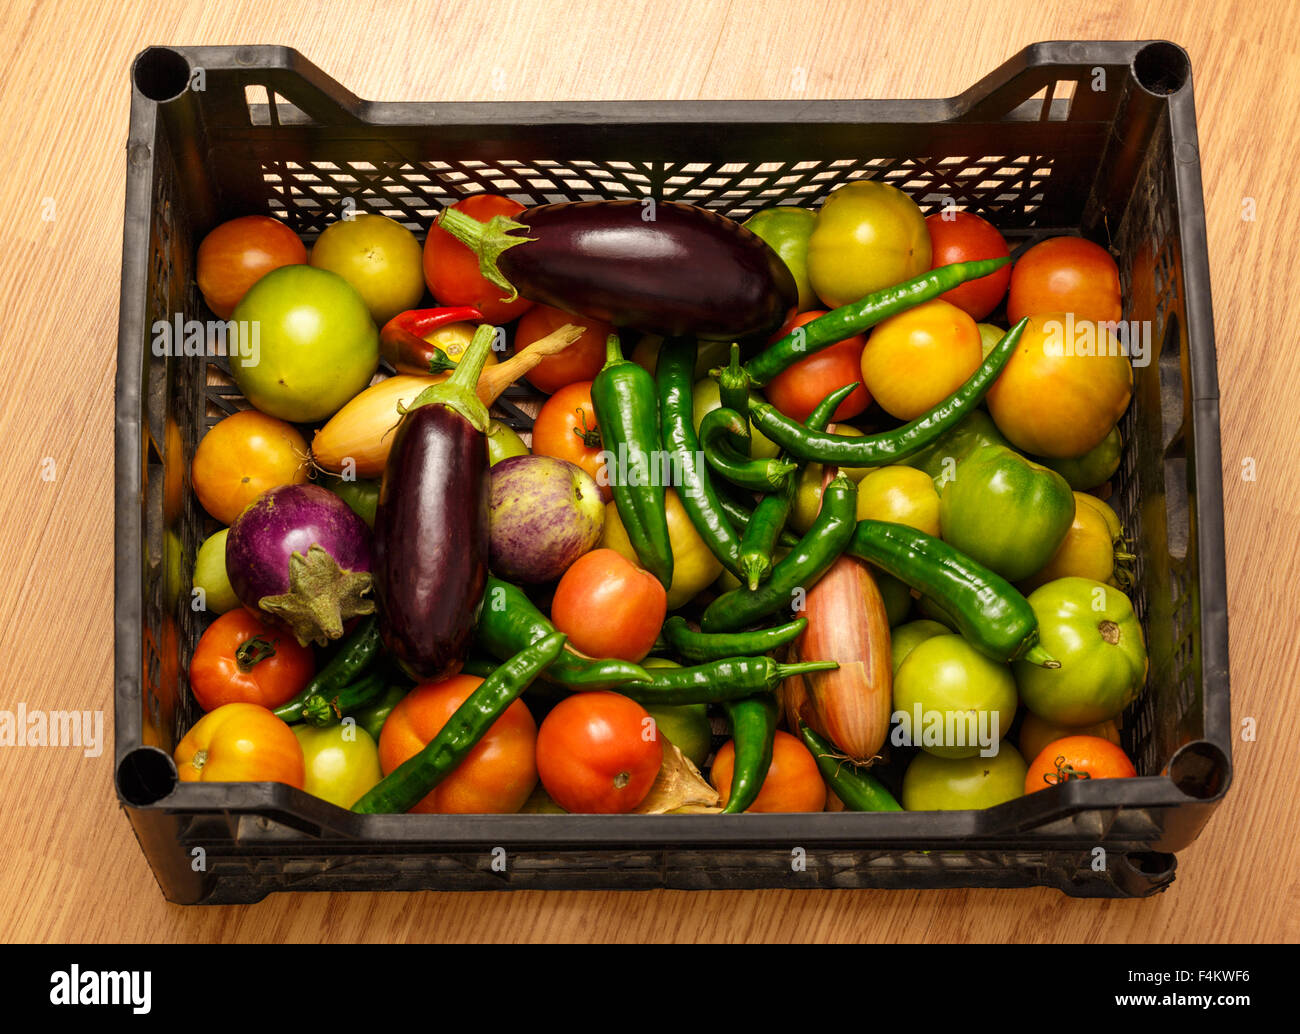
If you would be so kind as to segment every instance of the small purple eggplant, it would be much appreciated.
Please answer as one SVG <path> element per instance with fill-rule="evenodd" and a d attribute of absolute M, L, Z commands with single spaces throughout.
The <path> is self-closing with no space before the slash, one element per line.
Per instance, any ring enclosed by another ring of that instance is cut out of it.
<path fill-rule="evenodd" d="M 285 485 L 265 492 L 233 522 L 226 545 L 226 568 L 233 590 L 242 603 L 267 614 L 289 627 L 302 645 L 312 642 L 322 645 L 343 635 L 343 623 L 354 617 L 375 612 L 375 601 L 367 596 L 372 585 L 370 533 L 365 523 L 340 497 L 314 484 Z"/>
<path fill-rule="evenodd" d="M 426 681 L 458 673 L 469 648 L 481 606 L 488 572 L 489 535 L 488 412 L 474 390 L 495 336 L 495 327 L 481 325 L 450 378 L 416 396 L 402 417 L 387 461 L 374 523 L 375 577 L 381 632 L 387 649 L 411 676 Z"/>
<path fill-rule="evenodd" d="M 660 201 L 650 206 L 637 200 L 564 202 L 528 209 L 514 217 L 496 216 L 485 224 L 454 208 L 444 208 L 435 223 L 479 255 L 481 275 L 513 297 L 518 295 L 618 327 L 665 335 L 729 341 L 768 333 L 777 328 L 797 304 L 797 284 L 785 263 L 758 235 L 714 211 L 680 202 Z"/>

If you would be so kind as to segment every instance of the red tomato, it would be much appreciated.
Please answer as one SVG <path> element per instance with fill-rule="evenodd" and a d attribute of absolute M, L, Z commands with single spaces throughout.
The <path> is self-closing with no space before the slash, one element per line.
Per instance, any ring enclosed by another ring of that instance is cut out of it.
<path fill-rule="evenodd" d="M 303 752 L 296 736 L 290 727 L 266 708 L 252 703 L 228 703 L 205 715 L 189 731 L 177 746 L 174 756 L 180 781 L 233 782 L 281 782 L 302 789 L 305 781 L 305 768 Z"/>
<path fill-rule="evenodd" d="M 233 702 L 252 703 L 272 710 L 288 701 L 304 688 L 315 672 L 314 654 L 310 648 L 299 645 L 294 637 L 266 622 L 245 608 L 237 607 L 216 619 L 200 637 L 190 667 L 190 685 L 196 701 L 205 712 Z"/>
<path fill-rule="evenodd" d="M 532 433 L 532 452 L 536 455 L 546 455 L 568 460 L 595 478 L 606 503 L 612 499 L 612 489 L 604 472 L 605 463 L 599 458 L 603 448 L 591 398 L 591 380 L 571 383 L 560 389 L 545 402 L 535 418 Z"/>
<path fill-rule="evenodd" d="M 485 279 L 479 271 L 479 258 L 468 248 L 436 225 L 432 225 L 427 235 L 423 253 L 424 278 L 430 290 L 439 303 L 448 306 L 468 305 L 477 308 L 483 315 L 486 322 L 500 325 L 516 319 L 532 306 L 533 302 L 520 296 L 510 303 L 501 299 L 509 294 Z M 525 206 L 506 197 L 489 194 L 479 194 L 458 201 L 452 207 L 483 223 L 498 215 L 512 217 L 525 210 Z"/>
<path fill-rule="evenodd" d="M 606 357 L 606 339 L 614 330 L 609 324 L 585 317 L 579 317 L 550 306 L 535 304 L 521 317 L 515 332 L 513 347 L 516 353 L 567 324 L 586 327 L 584 334 L 558 354 L 544 358 L 524 377 L 536 388 L 549 394 L 576 382 L 593 380 L 604 364 Z"/>
<path fill-rule="evenodd" d="M 832 417 L 833 421 L 845 421 L 864 412 L 871 403 L 871 395 L 861 383 L 861 356 L 866 344 L 865 336 L 858 334 L 800 360 L 772 379 L 764 390 L 768 399 L 779 411 L 802 423 L 829 393 L 857 381 L 860 386 L 840 403 Z M 778 336 L 785 337 L 796 329 L 825 314 L 827 310 L 813 310 L 795 315 L 781 329 Z"/>
<path fill-rule="evenodd" d="M 1088 735 L 1073 735 L 1064 737 L 1047 744 L 1029 766 L 1025 782 L 1025 792 L 1030 793 L 1074 779 L 1128 778 L 1137 776 L 1136 768 L 1121 748 L 1105 738 Z"/>
<path fill-rule="evenodd" d="M 1007 243 L 999 231 L 990 223 L 972 212 L 936 212 L 926 218 L 932 244 L 932 269 L 959 262 L 1005 257 L 1009 255 Z M 1006 293 L 1011 276 L 1011 263 L 984 277 L 964 283 L 940 296 L 944 300 L 964 310 L 976 321 L 983 320 L 995 309 Z"/>
<path fill-rule="evenodd" d="M 285 485 L 306 483 L 308 476 L 308 449 L 305 439 L 293 425 L 250 408 L 223 418 L 201 439 L 192 462 L 191 477 L 195 492 L 200 502 L 213 517 L 227 525 L 265 491 Z"/>
<path fill-rule="evenodd" d="M 514 813 L 522 807 L 536 786 L 536 724 L 522 699 L 511 703 L 457 767 L 410 810 L 415 813 L 459 814 Z M 484 679 L 468 675 L 457 675 L 443 680 L 419 684 L 396 704 L 382 728 L 379 741 L 379 761 L 386 776 L 427 745 Z"/>
<path fill-rule="evenodd" d="M 633 564 L 612 549 L 600 548 L 585 554 L 572 564 L 560 579 L 552 601 L 551 619 L 556 628 L 566 634 L 575 649 L 597 658 L 619 658 L 634 662 L 642 660 L 653 646 L 666 617 L 667 593 L 655 576 Z"/>
<path fill-rule="evenodd" d="M 1075 237 L 1058 237 L 1045 240 L 1026 250 L 1014 265 L 1007 301 L 1008 320 L 1013 324 L 1023 317 L 1051 313 L 1073 313 L 1075 321 L 1118 321 L 1122 314 L 1118 271 L 1115 261 L 1104 248 L 1086 239 Z"/>
<path fill-rule="evenodd" d="M 620 694 L 604 691 L 576 693 L 557 704 L 544 720 L 537 736 L 537 767 L 543 786 L 552 799 L 568 812 L 613 814 L 631 812 L 646 798 L 661 768 L 663 749 L 654 720 L 641 705 Z"/>
<path fill-rule="evenodd" d="M 237 218 L 221 224 L 208 233 L 199 246 L 197 254 L 196 280 L 208 306 L 220 319 L 229 319 L 244 294 L 265 274 L 282 266 L 307 263 L 306 246 L 288 226 L 271 217 L 254 215 Z"/>
<path fill-rule="evenodd" d="M 761 790 L 746 812 L 819 812 L 825 809 L 827 791 L 814 758 L 800 740 L 786 732 L 777 731 L 774 740 L 772 761 Z M 710 781 L 721 796 L 720 804 L 724 807 L 729 799 L 735 752 L 734 741 L 729 740 L 719 749 L 710 772 Z"/>

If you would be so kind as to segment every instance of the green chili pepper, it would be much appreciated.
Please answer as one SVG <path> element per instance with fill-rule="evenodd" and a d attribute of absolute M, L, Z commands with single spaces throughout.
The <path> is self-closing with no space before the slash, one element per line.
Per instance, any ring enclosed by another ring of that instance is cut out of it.
<path fill-rule="evenodd" d="M 304 703 L 314 695 L 327 695 L 337 691 L 355 680 L 377 655 L 382 644 L 377 615 L 368 615 L 340 646 L 329 663 L 317 673 L 297 695 L 272 711 L 288 724 L 301 720 Z"/>
<path fill-rule="evenodd" d="M 958 263 L 940 267 L 898 285 L 872 293 L 857 301 L 837 308 L 793 331 L 747 362 L 743 367 L 749 378 L 748 386 L 761 387 L 800 360 L 868 329 L 885 319 L 936 298 L 962 283 L 988 275 L 1010 262 L 1009 256 L 992 259 Z"/>
<path fill-rule="evenodd" d="M 729 496 L 719 494 L 719 502 L 722 512 L 735 527 L 743 531 L 747 530 L 755 513 Z M 791 548 L 798 544 L 798 536 L 788 530 L 782 529 L 777 538 L 777 544 L 782 547 Z"/>
<path fill-rule="evenodd" d="M 701 627 L 706 632 L 726 632 L 745 627 L 784 607 L 789 607 L 799 590 L 807 591 L 830 567 L 842 552 L 854 533 L 857 487 L 847 475 L 839 472 L 825 489 L 819 515 L 796 547 L 774 566 L 769 580 L 756 591 L 741 588 L 725 593 L 710 604 L 702 616 Z"/>
<path fill-rule="evenodd" d="M 567 637 L 557 632 L 526 648 L 504 663 L 471 693 L 426 746 L 394 770 L 352 805 L 352 811 L 365 814 L 407 812 L 455 769 L 508 707 L 563 651 Z"/>
<path fill-rule="evenodd" d="M 459 673 L 485 678 L 494 671 L 499 662 L 491 657 L 479 655 L 465 658 Z"/>
<path fill-rule="evenodd" d="M 711 375 L 716 375 L 719 386 L 720 407 L 732 410 L 739 414 L 741 421 L 739 426 L 728 431 L 728 440 L 740 457 L 749 458 L 751 451 L 751 433 L 748 417 L 750 399 L 749 378 L 741 366 L 739 343 L 732 342 L 730 350 L 730 361 L 728 366 L 716 371 L 711 371 Z"/>
<path fill-rule="evenodd" d="M 751 419 L 769 438 L 800 459 L 850 467 L 877 466 L 899 463 L 928 446 L 961 421 L 977 406 L 1009 360 L 1028 321 L 1027 316 L 1008 331 L 967 381 L 951 395 L 927 413 L 900 428 L 874 436 L 852 437 L 824 432 L 811 434 L 800 424 L 784 416 L 767 402 L 751 406 Z"/>
<path fill-rule="evenodd" d="M 617 334 L 607 337 L 607 362 L 591 384 L 591 397 L 605 450 L 611 455 L 606 465 L 611 477 L 611 488 L 621 521 L 640 562 L 668 588 L 672 582 L 673 560 L 665 508 L 665 479 L 656 468 L 655 455 L 660 453 L 657 397 L 654 379 L 644 368 L 623 358 Z"/>
<path fill-rule="evenodd" d="M 833 661 L 817 662 L 781 663 L 768 656 L 740 656 L 726 658 L 690 667 L 653 668 L 648 683 L 630 683 L 617 687 L 617 692 L 645 705 L 674 705 L 719 702 L 750 696 L 756 693 L 775 690 L 785 678 L 820 671 L 833 670 L 839 666 Z"/>
<path fill-rule="evenodd" d="M 903 811 L 902 807 L 882 784 L 865 769 L 857 765 L 827 740 L 819 736 L 804 723 L 799 722 L 799 733 L 805 745 L 812 754 L 823 776 L 834 792 L 850 811 Z"/>
<path fill-rule="evenodd" d="M 741 577 L 751 591 L 756 590 L 771 572 L 777 537 L 784 528 L 797 490 L 797 472 L 789 478 L 784 489 L 764 496 L 755 507 L 753 518 L 745 528 L 741 541 L 739 562 L 743 572 Z M 841 401 L 854 391 L 857 386 L 855 382 L 830 393 L 817 405 L 803 425 L 812 432 L 824 430 Z M 791 461 L 792 457 L 787 453 L 782 453 L 782 460 Z"/>
<path fill-rule="evenodd" d="M 353 715 L 356 711 L 377 699 L 385 691 L 386 679 L 382 673 L 373 672 L 333 693 L 315 693 L 303 703 L 301 717 L 306 724 L 318 727 L 338 724 L 344 716 Z"/>
<path fill-rule="evenodd" d="M 749 632 L 708 634 L 696 631 L 680 616 L 672 615 L 664 624 L 662 633 L 667 645 L 679 656 L 695 663 L 703 663 L 733 657 L 769 654 L 795 640 L 807 626 L 807 619 L 802 617 L 784 624 Z"/>
<path fill-rule="evenodd" d="M 774 696 L 769 693 L 738 700 L 724 702 L 723 707 L 731 723 L 735 754 L 728 801 L 722 814 L 734 814 L 746 811 L 759 795 L 772 761 L 775 734 L 779 710 Z"/>
<path fill-rule="evenodd" d="M 384 725 L 395 706 L 407 695 L 410 687 L 399 685 L 389 685 L 383 694 L 368 705 L 356 711 L 353 715 L 359 727 L 364 728 L 377 743 L 379 739 Z"/>
<path fill-rule="evenodd" d="M 1052 669 L 1060 666 L 1039 643 L 1037 619 L 1027 600 L 1007 580 L 978 564 L 949 545 L 918 530 L 903 525 L 869 520 L 859 521 L 845 552 L 874 564 L 921 592 L 933 604 L 938 605 L 959 633 L 989 658 L 1004 663 L 1020 659 Z"/>
<path fill-rule="evenodd" d="M 482 607 L 476 632 L 478 644 L 490 654 L 505 661 L 527 646 L 555 633 L 556 629 L 520 589 L 489 574 L 485 587 Z M 649 681 L 650 675 L 639 665 L 619 659 L 595 659 L 578 653 L 570 648 L 565 650 L 546 671 L 546 679 L 576 690 L 610 689 L 632 681 Z"/>
<path fill-rule="evenodd" d="M 701 449 L 692 418 L 693 371 L 698 350 L 696 342 L 688 337 L 665 340 L 659 351 L 656 373 L 661 419 L 661 440 L 663 448 L 678 476 L 677 494 L 690 521 L 711 552 L 726 568 L 739 576 L 738 565 L 739 537 L 729 520 L 713 485 L 707 464 L 700 462 Z"/>
<path fill-rule="evenodd" d="M 724 406 L 709 412 L 702 418 L 699 435 L 707 461 L 720 475 L 740 487 L 757 492 L 772 492 L 784 488 L 797 464 L 773 459 L 749 459 L 737 451 L 731 443 L 731 437 L 749 426 L 747 420 L 737 412 Z"/>

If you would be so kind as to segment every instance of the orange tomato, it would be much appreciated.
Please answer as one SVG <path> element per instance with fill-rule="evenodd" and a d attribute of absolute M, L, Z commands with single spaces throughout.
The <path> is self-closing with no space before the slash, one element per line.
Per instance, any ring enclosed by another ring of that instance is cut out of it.
<path fill-rule="evenodd" d="M 1040 457 L 1075 458 L 1089 452 L 1106 437 L 1127 408 L 1131 397 L 1133 374 L 1129 359 L 1121 353 L 1119 343 L 1105 330 L 1100 331 L 1101 340 L 1088 345 L 1087 340 L 1065 341 L 1069 321 L 1063 312 L 1031 316 L 1017 348 L 986 396 L 988 410 L 998 428 L 1017 449 Z M 1094 324 L 1075 325 L 1076 335 Z"/>
<path fill-rule="evenodd" d="M 859 382 L 859 387 L 840 403 L 832 417 L 835 421 L 847 420 L 864 412 L 871 403 L 871 395 L 861 384 L 861 356 L 866 344 L 865 336 L 858 334 L 800 360 L 770 380 L 764 391 L 768 399 L 780 412 L 802 423 L 828 394 L 851 383 Z M 780 337 L 785 337 L 796 329 L 825 314 L 827 310 L 814 310 L 795 315 L 781 328 Z"/>
<path fill-rule="evenodd" d="M 559 580 L 552 603 L 551 619 L 556 628 L 566 634 L 573 648 L 594 657 L 623 659 L 637 663 L 649 653 L 665 620 L 667 609 L 667 593 L 655 576 L 630 562 L 612 548 L 599 548 L 585 554 L 573 563 Z"/>
<path fill-rule="evenodd" d="M 940 211 L 925 217 L 932 244 L 931 269 L 950 264 L 1009 256 L 1009 250 L 1005 239 L 993 225 L 973 213 L 964 211 Z M 944 293 L 941 298 L 966 312 L 978 321 L 986 318 L 996 307 L 1006 293 L 1011 274 L 1011 265 L 1007 264 L 990 275 L 962 284 Z"/>
<path fill-rule="evenodd" d="M 174 756 L 180 780 L 190 782 L 281 782 L 301 789 L 304 785 L 305 773 L 303 754 L 297 738 L 289 726 L 266 708 L 253 703 L 236 702 L 226 704 L 208 713 L 193 726 L 177 746 Z"/>
<path fill-rule="evenodd" d="M 252 215 L 233 219 L 216 227 L 204 237 L 197 251 L 196 278 L 200 291 L 211 310 L 221 319 L 229 319 L 244 294 L 265 274 L 281 266 L 307 263 L 306 246 L 288 226 L 271 217 Z"/>
<path fill-rule="evenodd" d="M 872 330 L 861 356 L 861 377 L 870 393 L 885 411 L 902 420 L 911 420 L 928 411 L 956 390 L 979 366 L 982 358 L 981 337 L 975 321 L 961 309 L 939 298 L 882 321 Z"/>
<path fill-rule="evenodd" d="M 1025 779 L 1025 790 L 1027 794 L 1073 779 L 1127 778 L 1136 776 L 1137 772 L 1131 761 L 1119 746 L 1102 737 L 1086 735 L 1065 736 L 1046 745 L 1030 765 Z"/>
<path fill-rule="evenodd" d="M 415 813 L 459 814 L 512 813 L 519 811 L 537 783 L 536 753 L 537 726 L 523 701 L 517 699 L 511 703 L 459 765 L 410 810 Z M 379 758 L 382 771 L 386 776 L 427 745 L 484 679 L 468 675 L 457 675 L 443 680 L 416 685 L 393 709 L 382 728 L 379 741 Z"/>
<path fill-rule="evenodd" d="M 221 523 L 228 525 L 250 504 L 265 491 L 288 484 L 302 484 L 308 479 L 307 448 L 305 439 L 291 424 L 250 408 L 223 418 L 201 439 L 192 462 L 191 477 L 195 492 L 204 508 Z"/>
<path fill-rule="evenodd" d="M 613 814 L 630 812 L 646 798 L 662 765 L 663 748 L 654 720 L 640 704 L 614 692 L 595 691 L 574 694 L 558 703 L 545 718 L 537 737 L 537 766 L 543 786 L 554 801 L 568 812 Z"/>
<path fill-rule="evenodd" d="M 826 808 L 827 790 L 814 758 L 800 740 L 786 732 L 778 730 L 775 735 L 772 762 L 759 794 L 746 812 L 820 812 Z M 710 781 L 721 796 L 720 804 L 724 807 L 729 799 L 735 752 L 734 741 L 729 740 L 719 749 L 710 772 Z"/>
<path fill-rule="evenodd" d="M 1049 313 L 1072 312 L 1076 320 L 1117 321 L 1121 318 L 1121 302 L 1118 270 L 1115 261 L 1104 248 L 1086 239 L 1075 237 L 1056 237 L 1040 242 L 1024 252 L 1013 267 L 1007 299 L 1008 321 L 1013 325 L 1023 317 Z"/>
<path fill-rule="evenodd" d="M 575 316 L 560 309 L 536 303 L 521 317 L 515 332 L 513 348 L 516 353 L 567 324 L 585 327 L 583 335 L 558 354 L 544 358 L 524 377 L 538 390 L 551 394 L 575 382 L 592 381 L 602 368 L 606 358 L 606 339 L 613 331 L 612 326 L 598 320 Z"/>
<path fill-rule="evenodd" d="M 532 433 L 532 450 L 535 455 L 548 455 L 567 460 L 582 468 L 595 479 L 606 503 L 613 498 L 612 489 L 604 472 L 605 464 L 599 457 L 603 449 L 591 397 L 591 381 L 581 381 L 567 385 L 556 392 L 545 402 L 535 418 Z"/>
<path fill-rule="evenodd" d="M 198 642 L 190 667 L 190 687 L 200 707 L 209 712 L 230 702 L 249 702 L 273 709 L 287 702 L 306 686 L 315 671 L 314 655 L 310 647 L 301 646 L 294 637 L 267 623 L 245 608 L 237 607 L 217 618 L 205 631 Z"/>

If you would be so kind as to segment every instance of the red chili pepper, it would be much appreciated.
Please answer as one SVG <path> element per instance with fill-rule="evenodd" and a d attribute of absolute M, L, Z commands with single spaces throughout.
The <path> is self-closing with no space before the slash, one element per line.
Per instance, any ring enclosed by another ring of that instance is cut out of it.
<path fill-rule="evenodd" d="M 407 310 L 399 314 L 386 323 L 380 333 L 380 348 L 382 356 L 400 373 L 423 375 L 453 370 L 457 367 L 440 348 L 424 340 L 425 336 L 441 327 L 458 322 L 482 323 L 484 317 L 478 309 L 467 306 Z"/>

